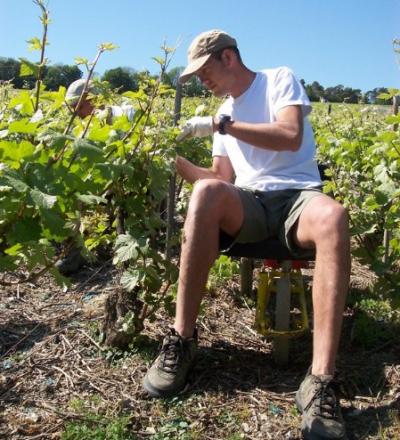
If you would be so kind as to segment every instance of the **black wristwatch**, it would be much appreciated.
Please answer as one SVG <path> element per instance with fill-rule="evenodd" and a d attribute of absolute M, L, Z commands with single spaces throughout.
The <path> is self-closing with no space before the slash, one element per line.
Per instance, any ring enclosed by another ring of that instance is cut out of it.
<path fill-rule="evenodd" d="M 231 121 L 231 117 L 230 115 L 222 114 L 220 116 L 219 114 L 218 132 L 222 135 L 226 135 L 225 126 L 226 123 Z"/>

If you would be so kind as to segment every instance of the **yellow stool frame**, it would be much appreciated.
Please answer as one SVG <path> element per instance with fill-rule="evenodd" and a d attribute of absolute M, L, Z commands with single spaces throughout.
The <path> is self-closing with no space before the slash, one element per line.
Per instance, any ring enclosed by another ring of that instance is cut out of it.
<path fill-rule="evenodd" d="M 220 230 L 220 252 L 226 255 L 241 258 L 241 291 L 243 295 L 250 294 L 252 286 L 253 259 L 264 260 L 264 269 L 259 273 L 258 288 L 258 294 L 255 323 L 257 331 L 267 337 L 273 338 L 274 346 L 274 361 L 281 366 L 287 364 L 288 358 L 289 339 L 300 335 L 308 330 L 308 319 L 302 274 L 300 269 L 307 267 L 309 262 L 315 259 L 315 252 L 311 251 L 308 259 L 302 260 L 292 254 L 288 248 L 275 237 L 269 238 L 253 243 L 236 243 L 232 244 L 233 238 Z M 274 306 L 271 312 L 271 302 Z M 298 306 L 294 307 L 295 302 Z"/>
<path fill-rule="evenodd" d="M 274 342 L 274 360 L 279 365 L 287 365 L 289 349 L 289 339 L 300 336 L 308 330 L 309 326 L 303 278 L 301 271 L 301 267 L 307 267 L 307 262 L 284 260 L 278 264 L 268 260 L 259 274 L 258 280 L 256 313 L 255 326 L 257 331 L 265 337 L 273 338 Z M 293 307 L 295 302 L 298 307 Z M 271 302 L 273 308 L 271 311 Z"/>

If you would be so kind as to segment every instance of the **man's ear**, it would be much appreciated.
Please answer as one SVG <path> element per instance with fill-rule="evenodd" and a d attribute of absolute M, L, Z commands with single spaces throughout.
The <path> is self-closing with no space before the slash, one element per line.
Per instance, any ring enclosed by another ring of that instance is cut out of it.
<path fill-rule="evenodd" d="M 228 49 L 225 49 L 222 53 L 221 55 L 221 59 L 224 65 L 228 67 L 229 66 L 231 66 L 234 60 L 235 56 L 232 50 Z"/>

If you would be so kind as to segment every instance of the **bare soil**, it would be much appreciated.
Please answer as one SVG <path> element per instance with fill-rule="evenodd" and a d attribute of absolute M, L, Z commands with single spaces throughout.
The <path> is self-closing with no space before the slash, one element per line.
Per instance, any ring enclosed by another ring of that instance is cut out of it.
<path fill-rule="evenodd" d="M 126 415 L 131 439 L 299 439 L 301 418 L 294 405 L 295 393 L 311 361 L 311 333 L 291 343 L 290 361 L 288 367 L 277 369 L 272 360 L 272 344 L 253 331 L 254 307 L 251 300 L 238 296 L 238 280 L 233 280 L 206 297 L 199 322 L 200 347 L 198 361 L 185 391 L 174 399 L 156 400 L 148 398 L 142 390 L 141 383 L 147 369 L 157 352 L 161 338 L 172 320 L 160 311 L 157 321 L 147 324 L 142 337 L 127 353 L 118 352 L 102 345 L 100 331 L 104 314 L 104 301 L 117 287 L 119 276 L 113 267 L 104 266 L 96 268 L 84 268 L 72 281 L 72 287 L 64 292 L 47 277 L 34 284 L 3 288 L 0 294 L 0 439 L 59 439 L 72 425 L 105 426 L 111 421 Z M 400 439 L 400 345 L 398 339 L 389 339 L 364 349 L 353 341 L 355 312 L 350 306 L 346 312 L 338 368 L 344 395 L 342 403 L 349 439 Z M 350 297 L 361 294 L 374 279 L 366 268 L 354 264 Z M 122 438 L 126 437 L 91 437 L 82 434 L 82 438 Z"/>

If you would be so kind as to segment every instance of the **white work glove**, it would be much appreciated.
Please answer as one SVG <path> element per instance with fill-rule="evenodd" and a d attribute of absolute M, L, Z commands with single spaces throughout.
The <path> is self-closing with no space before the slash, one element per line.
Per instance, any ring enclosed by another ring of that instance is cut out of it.
<path fill-rule="evenodd" d="M 202 116 L 195 116 L 188 120 L 181 128 L 181 132 L 177 137 L 177 141 L 181 141 L 187 138 L 198 137 L 202 137 L 209 136 L 213 135 L 213 120 L 212 116 L 200 117 Z"/>

